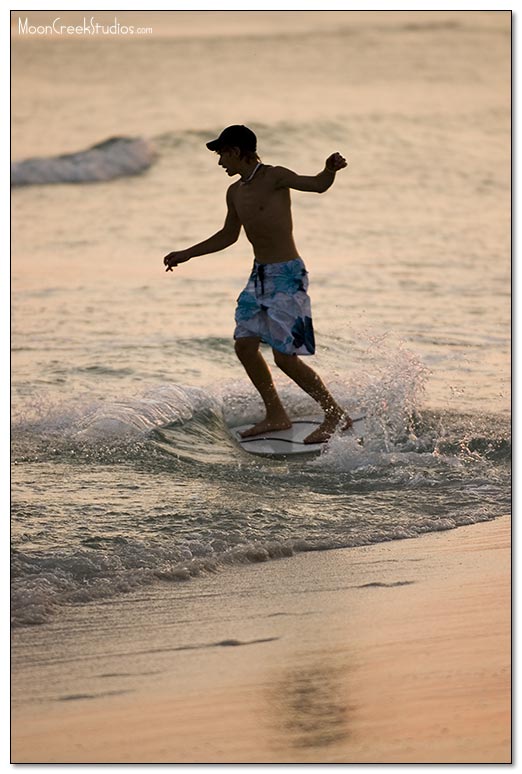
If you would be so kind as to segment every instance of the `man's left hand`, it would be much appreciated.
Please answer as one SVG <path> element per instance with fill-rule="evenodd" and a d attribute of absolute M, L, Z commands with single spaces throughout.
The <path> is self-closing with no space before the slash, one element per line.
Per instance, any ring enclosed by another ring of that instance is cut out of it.
<path fill-rule="evenodd" d="M 347 163 L 346 159 L 340 154 L 337 152 L 329 156 L 326 162 L 326 169 L 332 172 L 335 172 L 346 167 Z"/>

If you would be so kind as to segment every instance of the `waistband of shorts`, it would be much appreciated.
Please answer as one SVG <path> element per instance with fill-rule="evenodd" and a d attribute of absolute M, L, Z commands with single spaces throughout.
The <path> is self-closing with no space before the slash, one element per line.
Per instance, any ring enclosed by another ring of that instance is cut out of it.
<path fill-rule="evenodd" d="M 283 261 L 272 263 L 262 263 L 254 259 L 253 266 L 254 269 L 259 269 L 265 272 L 277 272 L 277 267 L 285 267 L 291 264 L 296 263 L 302 265 L 304 268 L 304 262 L 301 257 L 297 257 L 288 261 Z"/>

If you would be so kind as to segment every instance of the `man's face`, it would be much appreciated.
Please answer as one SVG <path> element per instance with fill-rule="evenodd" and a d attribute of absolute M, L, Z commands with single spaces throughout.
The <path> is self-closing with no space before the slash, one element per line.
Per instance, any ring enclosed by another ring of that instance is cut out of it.
<path fill-rule="evenodd" d="M 238 169 L 239 153 L 239 149 L 235 148 L 230 149 L 228 148 L 219 151 L 219 160 L 218 162 L 219 166 L 223 167 L 229 176 L 233 176 L 241 171 Z"/>

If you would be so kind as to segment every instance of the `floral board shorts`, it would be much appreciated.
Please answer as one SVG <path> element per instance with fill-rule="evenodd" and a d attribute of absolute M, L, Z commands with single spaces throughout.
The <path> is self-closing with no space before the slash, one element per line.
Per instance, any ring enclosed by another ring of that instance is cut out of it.
<path fill-rule="evenodd" d="M 274 349 L 285 354 L 298 355 L 312 355 L 315 351 L 315 344 L 310 301 L 308 293 L 308 274 L 301 257 L 290 261 L 271 264 L 261 264 L 255 261 L 247 285 L 238 297 L 235 315 L 236 326 L 233 339 L 256 337 Z"/>

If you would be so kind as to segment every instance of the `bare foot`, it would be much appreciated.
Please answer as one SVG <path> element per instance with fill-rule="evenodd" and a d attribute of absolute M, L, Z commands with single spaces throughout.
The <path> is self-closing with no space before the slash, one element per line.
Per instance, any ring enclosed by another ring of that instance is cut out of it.
<path fill-rule="evenodd" d="M 291 421 L 287 416 L 286 420 L 285 418 L 271 420 L 267 418 L 261 421 L 250 428 L 241 432 L 240 434 L 242 438 L 246 438 L 268 432 L 273 431 L 288 429 L 293 425 Z"/>
<path fill-rule="evenodd" d="M 353 421 L 348 415 L 341 411 L 329 413 L 325 417 L 325 419 L 320 426 L 304 439 L 305 444 L 325 443 L 332 436 L 340 422 L 343 421 L 341 432 L 349 430 L 353 425 Z"/>

